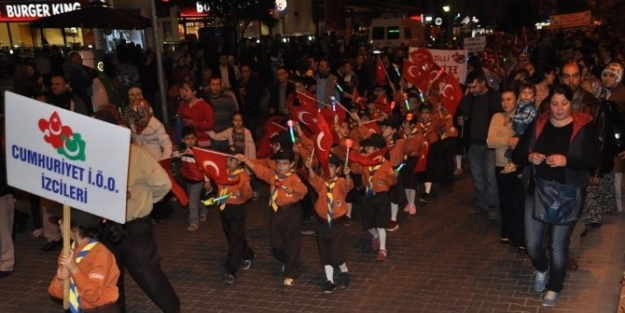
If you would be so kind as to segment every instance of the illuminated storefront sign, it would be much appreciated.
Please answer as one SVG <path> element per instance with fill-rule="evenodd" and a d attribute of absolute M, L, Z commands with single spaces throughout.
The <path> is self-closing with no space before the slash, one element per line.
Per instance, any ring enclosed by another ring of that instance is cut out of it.
<path fill-rule="evenodd" d="M 16 2 L 0 2 L 0 22 L 30 22 L 41 18 L 81 9 L 81 3 L 76 1 L 69 1 L 39 2 L 34 3 L 32 2 Z"/>

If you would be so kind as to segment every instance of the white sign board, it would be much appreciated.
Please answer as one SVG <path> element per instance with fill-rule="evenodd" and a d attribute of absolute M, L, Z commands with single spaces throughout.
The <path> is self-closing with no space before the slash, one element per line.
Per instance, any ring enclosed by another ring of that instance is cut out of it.
<path fill-rule="evenodd" d="M 460 82 L 464 82 L 466 78 L 467 72 L 467 50 L 444 50 L 428 49 L 432 55 L 434 62 L 438 65 L 445 70 L 446 73 L 454 75 L 458 80 Z"/>
<path fill-rule="evenodd" d="M 591 25 L 591 11 L 585 11 L 581 12 L 567 14 L 555 15 L 550 16 L 550 22 L 549 29 L 553 29 L 568 28 L 588 26 Z"/>
<path fill-rule="evenodd" d="M 479 36 L 477 37 L 472 37 L 474 38 L 468 37 L 464 38 L 464 49 L 466 49 L 468 53 L 472 53 L 481 52 L 483 51 L 486 45 L 486 36 Z"/>
<path fill-rule="evenodd" d="M 9 92 L 5 92 L 5 101 L 7 176 L 9 185 L 57 202 L 121 223 L 125 223 L 126 215 L 127 181 L 130 135 L 129 129 L 98 120 Z"/>

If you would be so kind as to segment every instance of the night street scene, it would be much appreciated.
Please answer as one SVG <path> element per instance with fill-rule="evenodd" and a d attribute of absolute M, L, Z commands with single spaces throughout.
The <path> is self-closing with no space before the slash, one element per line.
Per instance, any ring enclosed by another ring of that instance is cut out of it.
<path fill-rule="evenodd" d="M 0 157 L 0 313 L 22 313 L 387 312 L 410 313 L 625 313 L 625 218 L 623 214 L 625 158 L 625 26 L 622 22 L 625 0 L 420 0 L 0 0 Z"/>

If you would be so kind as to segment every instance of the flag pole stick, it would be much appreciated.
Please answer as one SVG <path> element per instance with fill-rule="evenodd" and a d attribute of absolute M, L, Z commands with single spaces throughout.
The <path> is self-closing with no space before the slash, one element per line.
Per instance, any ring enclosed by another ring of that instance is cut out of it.
<path fill-rule="evenodd" d="M 71 247 L 70 244 L 70 236 L 71 228 L 70 224 L 71 216 L 71 210 L 69 205 L 63 205 L 63 216 L 61 228 L 62 233 L 63 247 L 63 255 L 69 255 Z M 69 298 L 70 278 L 63 280 L 63 306 L 64 310 L 69 310 Z"/>
<path fill-rule="evenodd" d="M 191 149 L 195 149 L 200 150 L 206 152 L 213 153 L 215 154 L 224 156 L 229 157 L 235 157 L 231 154 L 230 154 L 219 152 L 214 150 L 198 148 L 199 147 L 194 147 Z"/>

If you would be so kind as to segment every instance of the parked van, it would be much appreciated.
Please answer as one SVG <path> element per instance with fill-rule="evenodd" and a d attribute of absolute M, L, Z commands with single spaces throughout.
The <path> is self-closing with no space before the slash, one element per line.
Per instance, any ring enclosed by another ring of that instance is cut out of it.
<path fill-rule="evenodd" d="M 385 47 L 400 46 L 402 43 L 407 46 L 420 46 L 424 41 L 424 25 L 419 21 L 412 20 L 407 18 L 397 17 L 375 18 L 372 20 L 369 32 L 369 36 L 370 44 L 375 48 L 380 49 Z"/>

